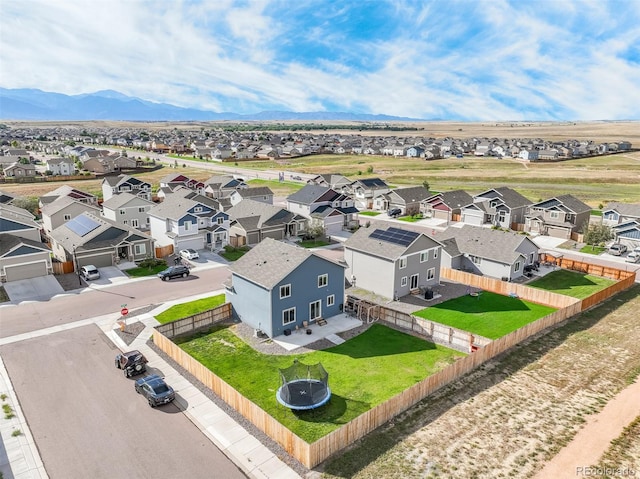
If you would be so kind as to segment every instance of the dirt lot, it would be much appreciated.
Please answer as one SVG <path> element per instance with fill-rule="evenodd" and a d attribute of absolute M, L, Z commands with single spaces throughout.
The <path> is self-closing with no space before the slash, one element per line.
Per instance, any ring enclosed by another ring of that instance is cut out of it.
<path fill-rule="evenodd" d="M 588 416 L 598 412 L 618 392 L 629 384 L 640 372 L 640 331 L 637 327 L 637 311 L 640 306 L 640 285 L 634 287 L 600 306 L 582 314 L 562 327 L 548 334 L 532 340 L 427 399 L 384 427 L 370 435 L 339 457 L 326 463 L 322 469 L 328 477 L 387 478 L 422 477 L 462 477 L 523 478 L 532 476 L 565 445 L 573 438 Z M 630 461 L 640 465 L 638 438 L 630 440 L 628 436 L 622 440 L 624 453 L 632 455 Z"/>

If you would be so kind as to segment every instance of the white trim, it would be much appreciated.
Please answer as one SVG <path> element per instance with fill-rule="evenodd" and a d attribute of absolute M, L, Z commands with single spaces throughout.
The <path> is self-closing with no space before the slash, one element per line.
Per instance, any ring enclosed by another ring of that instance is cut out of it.
<path fill-rule="evenodd" d="M 326 301 L 327 307 L 333 306 L 335 303 L 335 295 L 328 295 Z"/>
<path fill-rule="evenodd" d="M 291 284 L 287 284 L 285 285 L 281 285 L 279 290 L 280 298 L 281 299 L 291 297 Z M 283 288 L 288 288 L 288 294 L 287 294 L 283 296 Z"/>
<path fill-rule="evenodd" d="M 296 311 L 296 307 L 291 307 L 293 308 L 289 308 L 282 310 L 282 325 L 285 326 L 296 322 L 296 315 L 297 317 Z M 285 322 L 285 313 L 293 311 L 293 319 L 287 322 Z"/>

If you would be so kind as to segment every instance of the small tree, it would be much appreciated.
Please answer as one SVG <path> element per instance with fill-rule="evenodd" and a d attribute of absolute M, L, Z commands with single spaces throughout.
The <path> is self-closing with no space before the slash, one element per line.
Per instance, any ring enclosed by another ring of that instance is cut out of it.
<path fill-rule="evenodd" d="M 367 173 L 369 173 L 369 174 L 373 173 L 374 169 L 373 166 L 368 166 L 367 169 Z"/>
<path fill-rule="evenodd" d="M 586 224 L 583 229 L 584 233 L 584 239 L 585 243 L 592 246 L 592 252 L 595 245 L 602 244 L 609 240 L 613 238 L 613 233 L 610 227 L 606 225 L 600 224 Z"/>
<path fill-rule="evenodd" d="M 429 190 L 430 189 L 430 185 L 428 181 L 427 180 L 423 180 L 422 185 L 426 190 Z"/>

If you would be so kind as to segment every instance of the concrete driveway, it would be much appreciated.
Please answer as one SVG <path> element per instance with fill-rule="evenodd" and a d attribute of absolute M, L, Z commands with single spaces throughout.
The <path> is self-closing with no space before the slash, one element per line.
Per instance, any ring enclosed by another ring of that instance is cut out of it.
<path fill-rule="evenodd" d="M 49 275 L 40 277 L 4 283 L 4 289 L 12 302 L 18 302 L 30 300 L 35 300 L 48 299 L 58 294 L 64 293 L 64 290 L 54 275 Z"/>

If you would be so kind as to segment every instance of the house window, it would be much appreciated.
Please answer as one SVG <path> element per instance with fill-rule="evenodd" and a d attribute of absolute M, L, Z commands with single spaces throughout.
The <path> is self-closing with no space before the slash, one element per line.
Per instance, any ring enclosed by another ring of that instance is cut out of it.
<path fill-rule="evenodd" d="M 335 296 L 333 295 L 329 295 L 326 300 L 328 308 L 329 306 L 333 306 L 335 302 Z"/>
<path fill-rule="evenodd" d="M 424 252 L 421 252 L 420 255 L 420 263 L 422 263 L 428 261 L 428 251 Z"/>
<path fill-rule="evenodd" d="M 150 223 L 150 219 L 148 216 L 146 219 L 146 224 L 149 225 Z"/>
<path fill-rule="evenodd" d="M 203 211 L 203 208 L 199 206 L 195 206 L 197 207 L 194 207 L 194 211 L 195 213 L 199 213 Z"/>
<path fill-rule="evenodd" d="M 405 276 L 401 278 L 401 287 L 406 287 L 407 285 L 407 276 Z"/>
<path fill-rule="evenodd" d="M 553 212 L 550 212 L 550 218 L 553 219 L 558 219 L 559 217 L 559 212 L 555 211 L 551 211 Z"/>
<path fill-rule="evenodd" d="M 521 263 L 522 262 L 518 261 L 515 263 L 514 270 L 516 272 L 520 271 L 521 265 Z"/>
<path fill-rule="evenodd" d="M 145 207 L 139 207 L 138 210 L 139 213 L 144 213 L 145 211 Z"/>
<path fill-rule="evenodd" d="M 500 223 L 504 222 L 506 218 L 506 212 L 504 211 L 500 211 L 499 213 L 498 220 Z"/>
<path fill-rule="evenodd" d="M 322 316 L 321 305 L 321 300 L 317 300 L 310 303 L 310 308 L 309 319 L 311 320 L 315 320 L 321 317 Z"/>
<path fill-rule="evenodd" d="M 282 285 L 280 288 L 280 299 L 282 299 L 287 298 L 291 296 L 291 285 L 289 284 L 285 285 Z"/>
<path fill-rule="evenodd" d="M 65 214 L 63 218 L 64 218 L 64 221 L 68 221 L 71 220 L 71 215 L 67 214 Z"/>
<path fill-rule="evenodd" d="M 399 259 L 399 269 L 403 269 L 406 268 L 407 264 L 407 258 L 405 257 L 403 257 Z"/>
<path fill-rule="evenodd" d="M 142 255 L 146 253 L 146 245 L 144 244 L 138 244 L 134 245 L 134 251 L 135 255 Z"/>
<path fill-rule="evenodd" d="M 191 222 L 187 221 L 188 222 L 184 222 L 184 229 L 185 231 L 189 231 L 191 226 Z"/>
<path fill-rule="evenodd" d="M 129 221 L 128 223 L 128 220 L 123 220 L 123 224 L 126 225 L 128 225 Z"/>
<path fill-rule="evenodd" d="M 471 255 L 470 257 L 469 257 L 471 261 L 475 264 L 481 264 L 481 258 L 476 256 Z"/>
<path fill-rule="evenodd" d="M 435 278 L 435 268 L 429 268 L 427 271 L 427 280 L 431 280 Z"/>
<path fill-rule="evenodd" d="M 296 309 L 295 307 L 284 310 L 282 311 L 283 326 L 289 324 L 290 324 L 296 321 Z"/>
<path fill-rule="evenodd" d="M 135 228 L 139 227 L 139 223 L 138 219 L 132 219 L 131 222 L 131 226 Z"/>
<path fill-rule="evenodd" d="M 437 248 L 433 250 L 433 258 L 436 259 L 438 258 L 438 255 L 439 251 Z"/>
<path fill-rule="evenodd" d="M 327 286 L 328 282 L 328 276 L 327 274 L 323 274 L 318 276 L 318 288 Z"/>
<path fill-rule="evenodd" d="M 224 218 L 222 217 L 218 217 L 217 219 L 217 223 L 218 225 L 222 225 L 224 221 Z"/>
<path fill-rule="evenodd" d="M 123 209 L 120 209 L 119 212 L 120 215 L 125 215 L 126 213 L 127 212 Z"/>

